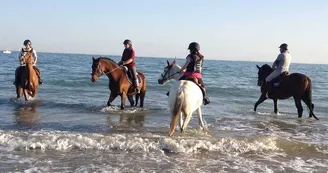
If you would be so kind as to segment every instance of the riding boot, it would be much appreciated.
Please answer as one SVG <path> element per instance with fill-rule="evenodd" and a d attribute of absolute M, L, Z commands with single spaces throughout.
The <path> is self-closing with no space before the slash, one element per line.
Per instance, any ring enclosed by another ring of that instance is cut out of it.
<path fill-rule="evenodd" d="M 208 97 L 206 95 L 206 91 L 204 87 L 203 88 L 204 93 L 203 93 L 204 95 L 203 99 L 204 105 L 206 105 L 210 103 L 210 101 Z"/>
<path fill-rule="evenodd" d="M 137 93 L 140 93 L 140 90 L 138 86 L 138 82 L 136 78 L 134 81 L 134 86 Z"/>

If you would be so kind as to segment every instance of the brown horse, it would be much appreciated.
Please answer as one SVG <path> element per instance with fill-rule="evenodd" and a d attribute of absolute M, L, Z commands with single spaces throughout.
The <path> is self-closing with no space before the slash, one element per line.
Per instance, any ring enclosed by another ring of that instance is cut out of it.
<path fill-rule="evenodd" d="M 23 93 L 26 101 L 28 101 L 30 95 L 33 99 L 36 95 L 38 90 L 39 84 L 39 82 L 37 74 L 34 68 L 33 67 L 33 59 L 32 52 L 33 54 L 33 49 L 29 50 L 24 56 L 20 57 L 20 61 L 23 62 L 25 62 L 26 65 L 22 74 L 21 74 L 19 82 L 15 84 L 16 88 L 17 98 L 21 98 L 20 97 L 23 91 Z"/>
<path fill-rule="evenodd" d="M 138 72 L 138 76 L 139 75 L 141 79 L 141 83 L 139 85 L 140 93 L 137 93 L 134 87 L 129 81 L 126 74 L 126 70 L 122 67 L 117 64 L 116 62 L 109 58 L 104 57 L 100 57 L 96 59 L 92 57 L 93 62 L 92 67 L 91 81 L 94 82 L 103 74 L 105 73 L 109 79 L 109 88 L 111 92 L 108 100 L 107 105 L 110 106 L 113 100 L 119 95 L 121 96 L 121 109 L 123 110 L 125 105 L 126 97 L 129 99 L 131 106 L 137 106 L 139 97 L 140 95 L 140 107 L 143 107 L 145 94 L 146 92 L 146 79 L 143 73 Z M 136 95 L 136 103 L 135 105 L 132 97 L 134 96 L 132 95 Z"/>
<path fill-rule="evenodd" d="M 285 76 L 283 76 L 280 82 L 279 87 L 276 88 L 272 87 L 267 87 L 265 84 L 265 80 L 268 75 L 270 75 L 273 70 L 269 65 L 266 64 L 261 67 L 257 66 L 258 70 L 258 86 L 261 86 L 261 95 L 259 99 L 255 104 L 254 111 L 256 111 L 258 105 L 267 99 L 267 93 L 269 93 L 269 98 L 273 99 L 274 103 L 274 111 L 277 115 L 278 110 L 277 105 L 277 99 L 287 99 L 293 96 L 298 112 L 298 117 L 301 118 L 303 111 L 301 100 L 306 104 L 309 109 L 309 118 L 313 117 L 318 120 L 318 118 L 313 114 L 314 105 L 312 102 L 312 85 L 311 81 L 308 77 L 304 75 L 299 73 L 295 73 Z"/>

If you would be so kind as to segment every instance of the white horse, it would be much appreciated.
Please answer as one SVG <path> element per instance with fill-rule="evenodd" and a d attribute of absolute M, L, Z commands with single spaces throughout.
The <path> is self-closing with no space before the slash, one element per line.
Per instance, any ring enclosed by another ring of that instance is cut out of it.
<path fill-rule="evenodd" d="M 169 96 L 168 101 L 170 109 L 171 117 L 172 117 L 170 127 L 169 136 L 172 136 L 175 131 L 177 124 L 178 118 L 180 117 L 179 125 L 180 125 L 181 132 L 184 132 L 191 118 L 194 111 L 198 111 L 199 126 L 200 124 L 201 129 L 205 130 L 204 121 L 202 117 L 201 106 L 203 102 L 203 95 L 201 90 L 199 86 L 197 86 L 194 82 L 190 81 L 184 80 L 179 81 L 178 82 L 179 78 L 183 75 L 183 72 L 180 72 L 181 66 L 177 65 L 175 59 L 171 64 L 167 60 L 167 65 L 164 69 L 164 72 L 162 73 L 160 78 L 158 79 L 158 83 L 163 85 L 173 79 L 178 81 L 176 84 L 171 87 Z"/>

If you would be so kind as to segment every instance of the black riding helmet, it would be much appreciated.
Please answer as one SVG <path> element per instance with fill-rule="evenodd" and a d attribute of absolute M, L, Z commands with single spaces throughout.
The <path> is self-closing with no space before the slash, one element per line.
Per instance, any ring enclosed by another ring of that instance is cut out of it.
<path fill-rule="evenodd" d="M 125 45 L 130 44 L 128 45 L 132 45 L 132 44 L 131 40 L 127 39 L 125 40 L 124 40 L 123 44 Z"/>
<path fill-rule="evenodd" d="M 28 44 L 32 44 L 30 40 L 28 39 L 26 39 L 23 43 L 24 46 L 27 46 Z"/>
<path fill-rule="evenodd" d="M 200 50 L 200 46 L 197 42 L 193 42 L 189 44 L 188 49 L 190 50 L 199 51 Z"/>
<path fill-rule="evenodd" d="M 281 44 L 279 48 L 281 48 L 287 50 L 288 50 L 288 45 L 286 43 L 282 43 L 284 44 Z"/>

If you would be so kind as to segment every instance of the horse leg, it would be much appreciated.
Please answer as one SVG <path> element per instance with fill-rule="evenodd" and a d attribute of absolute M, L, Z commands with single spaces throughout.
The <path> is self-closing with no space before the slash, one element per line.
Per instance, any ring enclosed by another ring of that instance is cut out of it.
<path fill-rule="evenodd" d="M 184 117 L 184 121 L 181 131 L 182 134 L 184 132 L 192 116 L 192 112 L 187 111 L 183 110 Z"/>
<path fill-rule="evenodd" d="M 265 94 L 262 94 L 259 99 L 255 104 L 254 109 L 255 112 L 257 108 L 259 104 L 260 104 L 266 100 L 267 98 Z"/>
<path fill-rule="evenodd" d="M 133 107 L 134 105 L 133 95 L 129 95 L 127 96 L 130 103 L 130 106 Z"/>
<path fill-rule="evenodd" d="M 314 107 L 314 103 L 313 105 L 312 101 L 308 96 L 304 95 L 302 98 L 302 101 L 306 104 L 309 109 L 309 118 L 313 117 L 318 120 L 320 120 L 314 115 L 313 111 Z"/>
<path fill-rule="evenodd" d="M 180 128 L 180 131 L 182 131 L 183 127 L 182 129 L 185 117 L 183 116 L 182 112 L 178 115 L 180 118 L 179 124 Z"/>
<path fill-rule="evenodd" d="M 25 101 L 28 101 L 28 93 L 27 89 L 23 89 L 23 93 L 25 98 Z"/>
<path fill-rule="evenodd" d="M 20 86 L 16 85 L 16 89 L 17 99 L 19 99 L 22 93 L 22 88 Z"/>
<path fill-rule="evenodd" d="M 124 92 L 122 92 L 121 97 L 121 110 L 123 110 L 125 105 L 126 99 L 127 94 Z"/>
<path fill-rule="evenodd" d="M 302 117 L 303 109 L 301 102 L 301 99 L 299 98 L 294 97 L 296 107 L 297 107 L 298 114 L 298 118 L 301 118 Z"/>
<path fill-rule="evenodd" d="M 135 96 L 136 101 L 135 106 L 139 105 L 138 104 L 139 99 L 140 95 L 140 93 L 137 93 Z"/>
<path fill-rule="evenodd" d="M 200 106 L 197 110 L 199 122 L 199 124 L 202 130 L 205 130 L 206 129 L 204 121 L 202 115 L 201 108 Z"/>
<path fill-rule="evenodd" d="M 274 103 L 274 113 L 277 114 L 278 112 L 278 108 L 277 106 L 278 102 L 277 104 L 278 100 L 277 99 L 273 99 Z"/>
<path fill-rule="evenodd" d="M 113 92 L 111 92 L 110 95 L 109 100 L 108 98 L 107 106 L 111 106 L 112 101 L 118 96 L 117 94 L 113 94 Z"/>
<path fill-rule="evenodd" d="M 140 94 L 140 107 L 143 107 L 144 105 L 144 100 L 146 92 L 145 90 L 143 91 L 141 91 Z"/>

